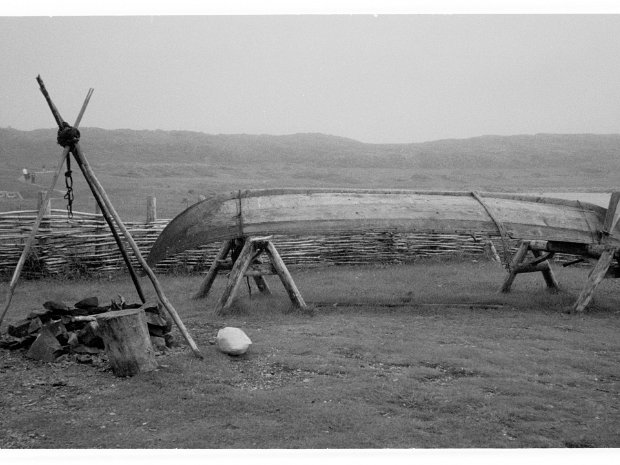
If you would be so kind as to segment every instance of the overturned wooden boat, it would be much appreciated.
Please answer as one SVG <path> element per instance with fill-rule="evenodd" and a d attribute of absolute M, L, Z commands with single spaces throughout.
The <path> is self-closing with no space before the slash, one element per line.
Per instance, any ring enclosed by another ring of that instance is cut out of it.
<path fill-rule="evenodd" d="M 191 206 L 174 218 L 161 233 L 151 250 L 147 262 L 152 266 L 169 256 L 210 243 L 248 236 L 283 235 L 325 235 L 373 231 L 389 231 L 397 233 L 442 233 L 499 235 L 504 239 L 541 240 L 582 244 L 593 244 L 601 240 L 607 209 L 586 202 L 543 197 L 501 193 L 449 192 L 398 190 L 321 189 L 265 189 L 261 190 L 243 190 L 213 196 Z M 619 245 L 616 223 L 606 237 L 609 245 Z"/>

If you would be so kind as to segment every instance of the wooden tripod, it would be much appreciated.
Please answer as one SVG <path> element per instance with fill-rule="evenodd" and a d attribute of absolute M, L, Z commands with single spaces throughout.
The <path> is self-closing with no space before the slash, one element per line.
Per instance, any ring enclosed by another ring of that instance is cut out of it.
<path fill-rule="evenodd" d="M 145 299 L 140 285 L 129 259 L 120 240 L 116 227 L 121 231 L 125 239 L 130 246 L 136 258 L 151 281 L 156 292 L 161 302 L 168 312 L 196 356 L 202 358 L 202 355 L 174 308 L 165 295 L 162 288 L 155 275 L 146 262 L 133 238 L 125 226 L 80 148 L 79 142 L 76 141 L 70 145 L 65 147 L 51 186 L 46 195 L 28 240 L 20 258 L 12 279 L 4 311 L 0 317 L 0 325 L 7 312 L 20 274 L 31 246 L 34 240 L 48 201 L 54 188 L 65 160 L 69 153 L 73 155 L 85 178 L 113 234 L 133 279 L 137 291 L 143 303 Z M 39 75 L 37 79 L 41 90 L 59 127 L 63 128 L 65 124 L 59 112 L 53 103 Z M 81 118 L 92 93 L 91 88 L 77 120 L 76 127 Z"/>

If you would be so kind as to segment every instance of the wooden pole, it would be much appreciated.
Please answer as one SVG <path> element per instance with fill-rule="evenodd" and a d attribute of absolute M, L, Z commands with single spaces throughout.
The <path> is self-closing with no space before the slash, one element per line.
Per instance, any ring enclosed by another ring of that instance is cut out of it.
<path fill-rule="evenodd" d="M 141 285 L 130 258 L 114 224 L 112 216 L 108 209 L 106 207 L 103 199 L 100 193 L 89 180 L 82 161 L 81 158 L 75 155 L 75 148 L 72 152 L 77 163 L 80 168 L 95 199 L 98 207 L 111 232 L 120 253 L 126 265 L 135 288 L 142 303 L 146 303 L 146 299 Z"/>
<path fill-rule="evenodd" d="M 620 192 L 613 192 L 610 198 L 606 215 L 604 221 L 602 232 L 602 239 L 606 240 L 612 233 L 615 228 L 619 218 L 617 214 L 618 207 L 620 200 Z"/>
<path fill-rule="evenodd" d="M 510 265 L 510 270 L 502 286 L 501 291 L 502 293 L 506 293 L 510 292 L 510 289 L 515 278 L 518 273 L 518 267 L 521 263 L 525 257 L 529 249 L 528 241 L 523 241 L 514 256 Z"/>
<path fill-rule="evenodd" d="M 235 261 L 229 277 L 227 285 L 216 307 L 215 312 L 216 315 L 220 315 L 223 311 L 231 306 L 238 289 L 242 282 L 246 272 L 253 259 L 254 245 L 252 240 L 246 240 L 242 249 Z"/>
<path fill-rule="evenodd" d="M 205 278 L 201 284 L 199 289 L 194 296 L 194 299 L 204 298 L 208 295 L 219 270 L 219 265 L 220 261 L 225 259 L 229 252 L 232 247 L 233 240 L 225 240 L 212 263 Z"/>
<path fill-rule="evenodd" d="M 151 281 L 156 292 L 160 300 L 170 315 L 194 353 L 197 357 L 202 358 L 202 355 L 186 328 L 175 309 L 166 297 L 164 292 L 154 273 L 148 265 L 142 255 L 136 243 L 122 221 L 89 164 L 81 151 L 79 143 L 76 143 L 73 148 L 72 153 L 82 168 L 87 181 L 98 193 L 103 201 L 103 205 L 112 216 L 117 226 L 120 230 L 134 253 L 136 258 Z"/>
<path fill-rule="evenodd" d="M 559 291 L 559 284 L 552 270 L 549 262 L 549 258 L 554 254 L 552 253 L 543 256 L 540 251 L 535 250 L 531 250 L 532 253 L 536 258 L 541 260 L 540 265 L 542 274 L 547 286 L 548 290 L 552 292 L 556 292 Z"/>
<path fill-rule="evenodd" d="M 301 294 L 295 284 L 289 272 L 277 250 L 271 241 L 267 241 L 266 253 L 268 254 L 277 273 L 290 298 L 296 306 L 303 310 L 307 310 L 307 306 Z"/>
<path fill-rule="evenodd" d="M 156 207 L 156 197 L 154 196 L 148 196 L 147 199 L 147 207 L 146 224 L 150 224 L 155 222 L 157 218 Z"/>
<path fill-rule="evenodd" d="M 48 204 L 61 172 L 65 161 L 70 151 L 70 147 L 66 147 L 63 151 L 57 165 L 50 187 L 47 191 L 41 203 L 42 204 L 34 223 L 19 260 L 14 271 L 10 284 L 3 311 L 0 315 L 0 326 L 10 306 L 21 272 L 34 241 L 43 217 L 47 213 L 44 207 Z M 88 92 L 81 109 L 75 122 L 74 127 L 78 127 L 93 92 L 92 87 Z M 55 108 L 52 103 L 39 75 L 37 79 L 46 98 L 51 107 Z"/>
<path fill-rule="evenodd" d="M 253 277 L 254 280 L 260 292 L 267 295 L 271 295 L 272 293 L 267 282 L 264 277 L 262 273 L 261 274 L 254 276 Z"/>
<path fill-rule="evenodd" d="M 611 248 L 604 251 L 596 264 L 590 273 L 586 285 L 580 294 L 572 309 L 575 312 L 583 312 L 589 303 L 596 288 L 604 278 L 614 257 L 615 249 Z"/>
<path fill-rule="evenodd" d="M 40 191 L 38 192 L 37 201 L 37 209 L 40 211 L 42 208 L 44 211 L 43 215 L 44 217 L 52 215 L 51 214 L 51 201 L 48 197 L 46 201 L 46 191 Z"/>

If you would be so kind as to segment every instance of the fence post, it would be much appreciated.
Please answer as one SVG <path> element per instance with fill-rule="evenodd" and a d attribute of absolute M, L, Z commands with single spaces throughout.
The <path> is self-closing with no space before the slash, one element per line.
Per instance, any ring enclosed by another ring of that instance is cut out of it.
<path fill-rule="evenodd" d="M 155 222 L 157 218 L 156 209 L 156 197 L 154 196 L 148 196 L 147 199 L 147 208 L 146 223 L 148 224 L 153 223 Z"/>
<path fill-rule="evenodd" d="M 43 202 L 46 196 L 46 192 L 44 191 L 40 191 L 38 192 L 37 201 L 37 210 L 40 211 L 42 207 Z M 49 217 L 51 214 L 51 199 L 48 199 L 47 205 L 45 207 L 44 217 Z"/>
<path fill-rule="evenodd" d="M 36 241 L 30 253 L 31 253 L 34 261 L 38 262 L 39 270 L 32 270 L 36 273 L 45 273 L 46 271 L 45 258 L 48 257 L 49 252 L 48 247 L 48 240 L 44 235 L 36 238 Z M 50 217 L 51 215 L 51 198 L 49 198 L 44 208 L 44 212 L 39 227 L 39 235 L 46 229 L 51 227 Z M 37 207 L 38 211 L 41 211 L 47 192 L 45 191 L 39 191 L 37 197 Z"/>

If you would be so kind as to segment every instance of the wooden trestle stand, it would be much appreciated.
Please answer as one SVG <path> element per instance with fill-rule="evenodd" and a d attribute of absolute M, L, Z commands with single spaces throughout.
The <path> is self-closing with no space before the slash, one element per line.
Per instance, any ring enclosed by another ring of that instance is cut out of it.
<path fill-rule="evenodd" d="M 502 286 L 501 291 L 505 293 L 509 292 L 516 275 L 521 273 L 538 272 L 542 273 L 549 290 L 557 291 L 559 287 L 548 260 L 558 253 L 582 256 L 578 261 L 593 259 L 597 260 L 595 265 L 588 275 L 587 281 L 578 298 L 569 312 L 583 312 L 592 299 L 595 289 L 604 278 L 620 278 L 620 248 L 617 240 L 612 240 L 612 234 L 619 220 L 618 209 L 618 204 L 620 200 L 620 192 L 614 192 L 611 196 L 602 230 L 598 232 L 599 240 L 589 244 L 569 242 L 537 240 L 522 241 L 518 250 L 514 256 L 510 267 L 510 271 Z M 527 261 L 528 251 L 535 255 L 533 260 Z M 613 259 L 616 259 L 616 264 L 612 266 Z"/>
<path fill-rule="evenodd" d="M 308 307 L 292 278 L 280 255 L 269 237 L 243 237 L 225 241 L 213 261 L 204 280 L 194 298 L 206 298 L 209 293 L 219 271 L 224 270 L 230 270 L 227 285 L 215 309 L 215 314 L 221 314 L 231 307 L 244 278 L 253 278 L 260 292 L 264 294 L 272 294 L 264 275 L 278 275 L 293 304 L 303 311 L 308 311 Z M 259 259 L 264 252 L 272 262 L 268 264 L 262 263 Z M 230 253 L 230 259 L 226 258 Z"/>

